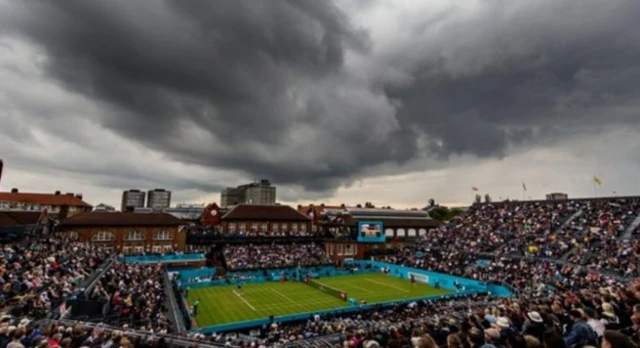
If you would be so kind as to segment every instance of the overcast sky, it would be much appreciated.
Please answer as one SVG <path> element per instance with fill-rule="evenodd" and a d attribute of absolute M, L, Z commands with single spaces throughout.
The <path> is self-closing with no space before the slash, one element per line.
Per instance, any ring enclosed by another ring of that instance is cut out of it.
<path fill-rule="evenodd" d="M 278 200 L 290 204 L 317 202 L 353 204 L 366 201 L 399 207 L 424 206 L 430 198 L 443 203 L 466 204 L 472 200 L 472 185 L 495 198 L 540 198 L 550 191 L 568 192 L 570 196 L 640 194 L 637 183 L 640 176 L 640 2 L 629 0 L 555 0 L 411 1 L 389 0 L 205 1 L 113 0 L 20 1 L 0 0 L 0 157 L 5 161 L 1 190 L 82 192 L 87 202 L 119 205 L 122 189 L 162 187 L 174 191 L 174 203 L 219 201 L 219 189 L 266 177 L 278 186 Z M 600 176 L 604 185 L 594 188 L 593 175 Z"/>

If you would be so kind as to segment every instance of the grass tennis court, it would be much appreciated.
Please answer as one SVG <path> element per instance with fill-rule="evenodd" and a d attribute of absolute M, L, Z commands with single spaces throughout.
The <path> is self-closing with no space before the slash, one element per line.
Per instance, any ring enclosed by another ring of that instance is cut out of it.
<path fill-rule="evenodd" d="M 284 283 L 269 282 L 265 283 L 245 284 L 241 293 L 236 291 L 236 286 L 216 286 L 191 289 L 188 296 L 188 301 L 190 305 L 199 298 L 200 302 L 196 318 L 197 326 L 202 327 L 265 318 L 271 315 L 276 316 L 333 309 L 347 306 L 346 302 L 313 287 L 297 281 L 288 281 Z M 436 289 L 428 285 L 417 283 L 413 288 L 409 281 L 381 274 L 373 273 L 323 278 L 318 280 L 321 284 L 346 292 L 350 298 L 365 299 L 369 304 L 390 301 L 425 297 L 451 293 L 449 289 Z"/>

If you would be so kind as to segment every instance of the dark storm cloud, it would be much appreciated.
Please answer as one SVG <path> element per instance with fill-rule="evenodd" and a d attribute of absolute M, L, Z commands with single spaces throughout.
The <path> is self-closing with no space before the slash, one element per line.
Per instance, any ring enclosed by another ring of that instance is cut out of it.
<path fill-rule="evenodd" d="M 272 178 L 276 182 L 303 182 L 315 190 L 333 187 L 362 168 L 410 148 L 405 141 L 383 139 L 397 132 L 390 128 L 395 121 L 390 110 L 376 111 L 362 99 L 356 104 L 332 89 L 334 84 L 341 84 L 346 50 L 366 53 L 369 43 L 366 33 L 351 26 L 346 16 L 330 2 L 304 1 L 257 2 L 232 0 L 211 2 L 172 1 L 91 3 L 83 1 L 13 3 L 12 16 L 3 18 L 5 27 L 43 46 L 48 54 L 47 72 L 71 91 L 84 94 L 104 103 L 112 109 L 99 121 L 105 126 L 155 149 L 160 149 L 173 159 L 211 166 L 228 167 L 241 170 L 253 176 Z M 318 153 L 304 165 L 295 159 L 256 152 L 256 147 L 271 151 L 285 146 Z M 190 141 L 184 126 L 194 126 L 210 134 L 217 141 L 185 146 L 176 143 Z M 316 141 L 312 144 L 290 139 L 305 128 Z M 334 160 L 330 153 L 336 149 L 352 148 Z M 411 151 L 397 160 L 412 158 Z M 368 124 L 362 123 L 369 117 L 374 118 Z"/>
<path fill-rule="evenodd" d="M 123 1 L 97 2 L 77 1 L 8 2 L 0 15 L 0 31 L 33 41 L 47 52 L 46 72 L 64 87 L 104 104 L 105 113 L 95 116 L 102 125 L 178 161 L 242 171 L 251 178 L 267 177 L 280 184 L 299 184 L 310 190 L 326 190 L 376 172 L 367 170 L 385 164 L 402 164 L 432 155 L 471 154 L 483 157 L 504 157 L 510 145 L 530 145 L 540 140 L 539 130 L 552 129 L 557 136 L 609 124 L 637 124 L 637 113 L 627 111 L 638 105 L 640 91 L 634 87 L 640 77 L 640 7 L 636 1 L 603 2 L 588 1 L 578 6 L 569 2 L 486 2 L 471 16 L 460 16 L 452 9 L 438 12 L 437 18 L 425 17 L 413 27 L 395 34 L 406 43 L 389 52 L 380 52 L 367 29 L 359 27 L 331 1 Z M 363 75 L 350 59 L 375 62 Z M 400 80 L 388 78 L 399 74 L 407 77 Z"/>
<path fill-rule="evenodd" d="M 385 89 L 388 95 L 402 103 L 397 115 L 403 127 L 418 127 L 436 141 L 428 148 L 442 155 L 471 153 L 480 156 L 504 156 L 509 143 L 529 143 L 539 137 L 534 130 L 550 131 L 556 136 L 565 136 L 609 126 L 638 125 L 640 91 L 633 87 L 640 76 L 640 22 L 636 21 L 640 13 L 639 2 L 617 1 L 606 3 L 589 1 L 582 3 L 541 1 L 539 5 L 515 11 L 519 2 L 511 2 L 505 11 L 503 2 L 486 3 L 481 15 L 462 22 L 452 19 L 440 28 L 444 42 L 430 45 L 441 50 L 417 52 L 421 57 L 410 66 L 400 67 L 414 79 L 406 84 L 386 84 Z M 635 108 L 636 112 L 624 112 L 623 108 Z"/>

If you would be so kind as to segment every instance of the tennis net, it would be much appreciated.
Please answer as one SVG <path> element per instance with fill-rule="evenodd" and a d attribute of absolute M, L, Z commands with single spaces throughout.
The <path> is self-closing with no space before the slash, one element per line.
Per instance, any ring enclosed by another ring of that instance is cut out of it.
<path fill-rule="evenodd" d="M 304 283 L 315 288 L 328 294 L 344 301 L 347 301 L 347 293 L 343 291 L 334 288 L 321 283 L 315 280 L 311 279 L 306 279 L 305 278 Z"/>

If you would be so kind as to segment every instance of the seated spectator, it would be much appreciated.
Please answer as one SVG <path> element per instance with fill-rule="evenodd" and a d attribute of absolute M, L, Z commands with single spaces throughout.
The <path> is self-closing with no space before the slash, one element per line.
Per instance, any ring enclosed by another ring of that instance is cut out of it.
<path fill-rule="evenodd" d="M 261 244 L 233 245 L 227 246 L 224 250 L 224 255 L 226 262 L 228 268 L 232 270 L 266 268 L 274 268 L 300 266 L 312 266 L 332 263 L 321 245 L 313 243 L 307 244 Z"/>

